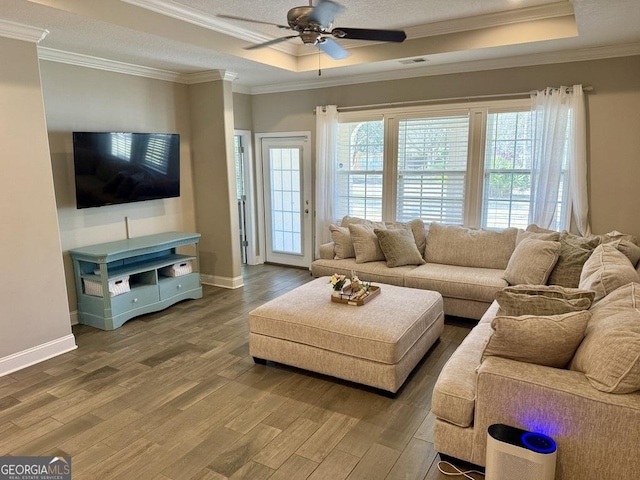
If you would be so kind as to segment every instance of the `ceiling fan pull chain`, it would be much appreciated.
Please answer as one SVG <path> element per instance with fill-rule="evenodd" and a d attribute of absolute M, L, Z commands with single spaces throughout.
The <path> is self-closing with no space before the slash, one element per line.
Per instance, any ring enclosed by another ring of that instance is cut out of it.
<path fill-rule="evenodd" d="M 321 51 L 318 47 L 318 76 L 320 76 L 322 75 L 321 70 Z"/>

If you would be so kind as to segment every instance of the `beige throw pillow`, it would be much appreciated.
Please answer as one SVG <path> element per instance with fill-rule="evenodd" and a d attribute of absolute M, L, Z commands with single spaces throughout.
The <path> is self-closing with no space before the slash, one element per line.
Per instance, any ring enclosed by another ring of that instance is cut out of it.
<path fill-rule="evenodd" d="M 579 285 L 579 289 L 590 290 L 594 290 L 596 294 L 594 302 L 597 302 L 618 288 L 632 282 L 640 282 L 640 277 L 635 269 L 626 256 L 622 253 L 612 244 L 602 244 L 597 247 L 584 265 L 581 275 Z"/>
<path fill-rule="evenodd" d="M 382 251 L 377 237 L 374 231 L 374 227 L 371 225 L 350 223 L 348 228 L 350 232 L 354 248 L 356 261 L 357 264 L 378 261 L 384 261 L 385 257 Z"/>
<path fill-rule="evenodd" d="M 349 229 L 346 227 L 337 226 L 332 224 L 329 228 L 330 228 L 331 235 L 334 246 L 335 255 L 334 259 L 340 259 L 355 258 L 355 252 Z"/>
<path fill-rule="evenodd" d="M 578 287 L 583 266 L 600 242 L 600 238 L 586 238 L 571 234 L 563 230 L 559 239 L 561 246 L 558 260 L 548 279 L 547 283 L 572 288 Z"/>
<path fill-rule="evenodd" d="M 410 229 L 413 234 L 416 245 L 422 256 L 424 254 L 426 242 L 425 226 L 423 221 L 420 219 L 414 219 L 410 221 L 405 223 L 401 222 L 385 222 L 386 229 Z"/>
<path fill-rule="evenodd" d="M 559 241 L 560 237 L 560 232 L 535 232 L 519 229 L 517 234 L 516 241 L 516 247 L 523 239 L 527 238 L 543 240 L 555 241 Z"/>
<path fill-rule="evenodd" d="M 509 316 L 498 316 L 493 319 L 491 325 L 494 331 L 487 344 L 483 353 L 483 360 L 488 356 L 497 356 L 523 362 L 531 363 L 559 368 L 564 368 L 570 361 L 584 336 L 585 329 L 591 315 L 589 311 L 579 311 L 561 315 L 543 316 L 526 315 L 517 317 Z"/>
<path fill-rule="evenodd" d="M 559 242 L 528 238 L 524 238 L 515 249 L 509 261 L 503 277 L 510 285 L 526 284 L 533 285 L 540 285 L 545 284 L 550 273 L 555 265 L 558 258 L 560 247 Z"/>
<path fill-rule="evenodd" d="M 584 373 L 593 387 L 604 392 L 622 394 L 640 390 L 640 283 L 630 283 L 612 292 L 591 309 L 592 317 L 588 324 L 584 339 L 571 361 L 570 368 Z"/>
<path fill-rule="evenodd" d="M 422 257 L 415 242 L 414 234 L 410 230 L 403 228 L 389 230 L 381 229 L 373 229 L 377 237 L 382 251 L 386 259 L 388 267 L 394 267 L 408 265 L 418 265 L 426 263 Z"/>
<path fill-rule="evenodd" d="M 557 286 L 548 286 L 544 285 L 534 286 L 520 285 L 507 287 L 496 293 L 496 300 L 500 306 L 497 315 L 502 316 L 543 315 L 557 315 L 577 311 L 586 310 L 590 307 L 595 296 L 595 292 Z"/>

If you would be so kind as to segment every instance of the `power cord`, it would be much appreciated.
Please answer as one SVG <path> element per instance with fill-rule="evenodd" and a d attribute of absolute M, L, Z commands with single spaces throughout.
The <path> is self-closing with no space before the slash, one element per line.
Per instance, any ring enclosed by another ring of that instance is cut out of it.
<path fill-rule="evenodd" d="M 469 474 L 474 473 L 484 476 L 484 473 L 476 470 L 470 470 L 464 471 L 459 468 L 448 461 L 440 460 L 437 465 L 439 471 L 443 474 L 447 476 L 462 476 L 470 480 L 477 480 Z M 446 465 L 455 471 L 452 472 L 444 471 L 441 465 Z"/>

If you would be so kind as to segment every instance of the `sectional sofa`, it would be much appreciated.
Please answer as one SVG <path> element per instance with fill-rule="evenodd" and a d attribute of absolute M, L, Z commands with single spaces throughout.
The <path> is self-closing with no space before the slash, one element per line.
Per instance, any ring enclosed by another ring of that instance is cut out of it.
<path fill-rule="evenodd" d="M 411 230 L 418 250 L 424 240 L 422 259 L 412 258 L 415 264 L 389 267 L 384 259 L 360 262 L 345 248 L 344 225 L 351 231 L 367 230 L 349 225 L 362 220 L 346 218 L 338 231 L 335 225 L 334 243 L 323 246 L 323 258 L 314 261 L 313 275 L 352 274 L 371 281 L 436 290 L 443 294 L 446 314 L 481 319 L 444 366 L 434 388 L 431 408 L 435 416 L 434 443 L 438 452 L 476 465 L 485 466 L 487 428 L 498 422 L 547 434 L 556 440 L 558 447 L 556 480 L 633 478 L 640 469 L 640 269 L 640 248 L 634 238 L 617 232 L 587 239 L 566 233 L 543 231 L 533 226 L 524 231 L 485 232 L 433 224 L 419 229 L 421 223 L 368 225 L 371 232 L 382 239 L 380 229 L 392 229 Z M 367 259 L 378 257 L 369 250 Z"/>

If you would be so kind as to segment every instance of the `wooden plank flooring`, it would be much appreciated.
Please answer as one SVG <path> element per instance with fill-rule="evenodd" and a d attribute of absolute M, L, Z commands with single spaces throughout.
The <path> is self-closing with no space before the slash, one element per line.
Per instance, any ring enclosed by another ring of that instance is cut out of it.
<path fill-rule="evenodd" d="M 0 378 L 0 455 L 72 455 L 73 479 L 150 479 L 175 480 L 238 479 L 423 480 L 446 479 L 435 467 L 439 459 L 432 443 L 433 416 L 430 412 L 431 392 L 440 369 L 473 325 L 447 320 L 444 334 L 423 359 L 395 400 L 384 397 L 368 388 L 281 365 L 255 365 L 249 355 L 247 314 L 254 308 L 312 279 L 307 271 L 268 265 L 244 268 L 245 287 L 233 290 L 205 286 L 203 299 L 183 302 L 166 310 L 131 320 L 117 330 L 107 332 L 82 325 L 73 326 L 79 349 Z"/>

